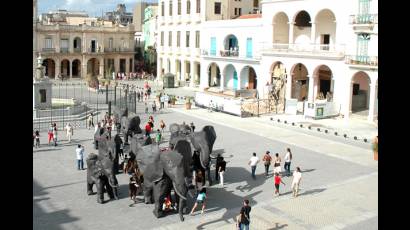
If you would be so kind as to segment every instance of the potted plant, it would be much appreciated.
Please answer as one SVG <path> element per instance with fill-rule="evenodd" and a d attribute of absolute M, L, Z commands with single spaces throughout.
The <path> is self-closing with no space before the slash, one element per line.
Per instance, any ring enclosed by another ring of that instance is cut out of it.
<path fill-rule="evenodd" d="M 378 161 L 378 136 L 376 136 L 373 142 L 373 146 L 372 146 L 374 154 L 374 160 Z"/>
<path fill-rule="evenodd" d="M 174 95 L 169 95 L 171 103 L 171 105 L 175 105 L 176 100 L 176 96 Z"/>
<path fill-rule="evenodd" d="M 191 109 L 193 97 L 188 96 L 184 97 L 186 98 L 185 106 L 187 110 L 190 110 Z"/>

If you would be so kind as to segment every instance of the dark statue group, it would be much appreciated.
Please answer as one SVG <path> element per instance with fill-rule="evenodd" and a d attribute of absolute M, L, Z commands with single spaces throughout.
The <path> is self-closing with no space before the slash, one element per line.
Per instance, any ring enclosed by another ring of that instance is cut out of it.
<path fill-rule="evenodd" d="M 193 132 L 188 125 L 171 124 L 169 128 L 171 135 L 169 142 L 169 148 L 165 149 L 160 149 L 159 145 L 153 144 L 151 138 L 144 138 L 143 131 L 140 127 L 140 118 L 137 116 L 128 117 L 128 113 L 126 110 L 114 109 L 114 115 L 119 124 L 116 124 L 119 132 L 112 140 L 106 129 L 102 128 L 95 133 L 94 140 L 98 149 L 98 155 L 94 154 L 90 154 L 87 159 L 87 192 L 89 195 L 93 194 L 92 188 L 95 183 L 97 190 L 97 203 L 104 203 L 104 192 L 107 192 L 110 199 L 118 199 L 118 183 L 115 175 L 119 172 L 119 162 L 120 146 L 123 142 L 120 133 L 124 139 L 124 154 L 130 155 L 130 160 L 135 161 L 138 168 L 139 173 L 143 179 L 142 188 L 144 196 L 144 203 L 149 204 L 155 203 L 155 207 L 153 211 L 154 215 L 158 218 L 165 216 L 162 206 L 165 198 L 170 194 L 172 189 L 175 193 L 175 198 L 180 219 L 184 221 L 183 215 L 188 213 L 186 204 L 188 191 L 195 188 L 193 177 L 192 168 L 201 170 L 205 176 L 203 183 L 212 184 L 210 173 L 210 166 L 212 149 L 216 139 L 216 134 L 213 126 L 205 126 L 200 132 Z"/>

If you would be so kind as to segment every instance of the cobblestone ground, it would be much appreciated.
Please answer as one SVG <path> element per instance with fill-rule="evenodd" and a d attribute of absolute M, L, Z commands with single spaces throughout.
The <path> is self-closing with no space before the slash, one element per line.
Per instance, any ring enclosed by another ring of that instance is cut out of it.
<path fill-rule="evenodd" d="M 33 150 L 33 229 L 196 229 L 235 229 L 234 218 L 238 213 L 244 198 L 248 198 L 253 208 L 251 215 L 251 229 L 377 229 L 378 208 L 377 177 L 377 163 L 372 160 L 371 150 L 304 134 L 300 134 L 295 131 L 267 126 L 249 119 L 242 119 L 197 109 L 188 112 L 180 108 L 173 108 L 154 115 L 156 123 L 162 119 L 168 124 L 175 122 L 194 122 L 198 130 L 209 124 L 214 126 L 218 136 L 214 148 L 213 154 L 221 153 L 227 162 L 227 170 L 225 176 L 225 186 L 215 185 L 208 189 L 207 207 L 204 215 L 186 216 L 185 222 L 180 222 L 177 214 L 158 219 L 152 215 L 153 205 L 140 204 L 132 205 L 128 197 L 128 176 L 123 174 L 117 175 L 120 186 L 120 200 L 97 205 L 96 196 L 86 196 L 86 171 L 76 170 L 75 148 L 78 143 L 84 144 L 87 154 L 94 151 L 92 147 L 92 130 L 77 129 L 72 143 L 67 143 L 61 131 L 59 137 L 61 142 L 57 147 L 47 146 L 46 133 L 41 133 L 41 148 Z M 301 166 L 303 174 L 300 196 L 292 199 L 290 191 L 291 178 L 284 177 L 285 186 L 281 186 L 281 196 L 277 197 L 273 196 L 273 180 L 271 175 L 267 177 L 263 176 L 264 169 L 262 163 L 256 168 L 257 179 L 253 180 L 250 175 L 250 168 L 247 164 L 252 152 L 256 152 L 260 158 L 266 150 L 283 155 L 286 147 L 291 147 L 294 157 L 291 167 Z M 141 114 L 143 123 L 147 121 L 148 114 Z M 189 199 L 188 206 L 192 207 L 193 198 Z M 139 112 L 143 111 L 140 105 Z"/>

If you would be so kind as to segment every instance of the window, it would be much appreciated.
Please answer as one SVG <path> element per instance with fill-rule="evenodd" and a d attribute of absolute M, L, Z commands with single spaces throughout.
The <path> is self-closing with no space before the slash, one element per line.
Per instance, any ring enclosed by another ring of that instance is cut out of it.
<path fill-rule="evenodd" d="M 45 41 L 45 48 L 53 48 L 52 42 L 52 38 L 46 38 Z"/>
<path fill-rule="evenodd" d="M 113 38 L 109 38 L 109 41 L 108 48 L 111 49 L 113 48 Z"/>
<path fill-rule="evenodd" d="M 177 47 L 180 47 L 180 36 L 181 32 L 179 31 L 177 31 Z"/>
<path fill-rule="evenodd" d="M 211 37 L 211 42 L 210 55 L 215 56 L 216 54 L 216 37 Z"/>
<path fill-rule="evenodd" d="M 46 90 L 45 89 L 41 89 L 39 90 L 40 96 L 40 103 L 46 103 Z"/>
<path fill-rule="evenodd" d="M 234 15 L 237 15 L 237 8 L 235 8 L 234 11 Z"/>
<path fill-rule="evenodd" d="M 186 47 L 189 47 L 189 43 L 190 33 L 189 31 L 186 31 Z"/>
<path fill-rule="evenodd" d="M 241 8 L 238 8 L 238 13 L 240 17 L 241 14 Z"/>
<path fill-rule="evenodd" d="M 165 6 L 164 7 L 165 3 L 163 2 L 161 2 L 161 16 L 164 16 L 165 8 L 164 10 Z"/>
<path fill-rule="evenodd" d="M 171 47 L 172 45 L 172 31 L 169 31 L 168 45 L 169 46 Z"/>
<path fill-rule="evenodd" d="M 169 16 L 172 16 L 172 0 L 169 2 Z"/>
<path fill-rule="evenodd" d="M 195 48 L 199 48 L 200 44 L 200 31 L 196 31 L 195 42 Z"/>
<path fill-rule="evenodd" d="M 68 49 L 69 47 L 69 40 L 67 39 L 61 39 L 60 42 L 60 48 L 64 49 Z"/>
<path fill-rule="evenodd" d="M 181 0 L 178 0 L 178 15 L 181 15 Z"/>
<path fill-rule="evenodd" d="M 252 58 L 252 38 L 247 38 L 246 49 L 246 57 L 248 58 Z"/>
<path fill-rule="evenodd" d="M 196 13 L 200 13 L 200 3 L 201 5 L 200 1 L 201 0 L 196 0 Z"/>
<path fill-rule="evenodd" d="M 191 3 L 190 0 L 188 0 L 187 3 L 187 9 L 186 13 L 189 14 L 190 14 Z"/>
<path fill-rule="evenodd" d="M 215 14 L 221 14 L 221 3 L 219 2 L 215 2 L 214 11 Z"/>
<path fill-rule="evenodd" d="M 164 46 L 164 31 L 161 31 L 161 46 Z"/>

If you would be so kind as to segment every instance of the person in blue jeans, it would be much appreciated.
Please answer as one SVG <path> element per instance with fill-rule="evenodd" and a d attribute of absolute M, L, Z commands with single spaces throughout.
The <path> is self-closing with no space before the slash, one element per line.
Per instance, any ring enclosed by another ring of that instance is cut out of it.
<path fill-rule="evenodd" d="M 259 162 L 259 158 L 257 157 L 255 152 L 254 152 L 252 157 L 250 159 L 248 163 L 248 165 L 252 166 L 251 167 L 252 175 L 253 179 L 256 179 L 255 171 L 256 173 L 256 167 Z"/>
<path fill-rule="evenodd" d="M 77 164 L 78 170 L 84 170 L 83 165 L 84 149 L 84 147 L 80 145 L 78 145 L 78 147 L 76 149 L 77 160 Z"/>
<path fill-rule="evenodd" d="M 238 227 L 242 230 L 249 230 L 250 224 L 250 218 L 251 206 L 249 205 L 249 201 L 250 200 L 246 199 L 243 201 L 243 205 L 240 212 L 242 217 L 242 214 L 244 218 L 242 218 L 241 217 L 242 222 L 241 224 L 237 224 L 239 225 Z"/>

